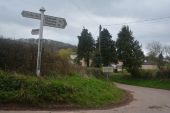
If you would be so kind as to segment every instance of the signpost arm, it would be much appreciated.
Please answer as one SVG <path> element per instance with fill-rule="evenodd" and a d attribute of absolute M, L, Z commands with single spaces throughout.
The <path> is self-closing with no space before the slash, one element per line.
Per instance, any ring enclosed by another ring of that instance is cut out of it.
<path fill-rule="evenodd" d="M 45 9 L 43 7 L 40 9 L 41 15 L 40 28 L 39 34 L 38 45 L 38 50 L 37 59 L 37 63 L 36 72 L 37 76 L 40 76 L 41 60 L 41 56 L 42 48 L 42 41 L 41 43 L 43 36 L 43 27 L 44 19 L 44 15 Z"/>

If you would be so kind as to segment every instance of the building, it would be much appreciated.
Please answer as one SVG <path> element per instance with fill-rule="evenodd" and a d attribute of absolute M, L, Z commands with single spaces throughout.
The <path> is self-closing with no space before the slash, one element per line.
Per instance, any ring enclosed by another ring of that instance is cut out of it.
<path fill-rule="evenodd" d="M 77 54 L 73 53 L 74 54 L 70 55 L 71 63 L 73 63 L 73 65 L 76 58 L 77 58 Z M 87 65 L 84 59 L 84 58 L 80 60 L 80 64 L 81 66 L 86 67 Z M 90 62 L 90 66 L 92 64 L 92 60 L 90 58 L 89 64 Z"/>
<path fill-rule="evenodd" d="M 148 70 L 154 70 L 158 69 L 158 66 L 156 64 L 147 62 L 144 62 L 142 65 L 141 69 Z"/>

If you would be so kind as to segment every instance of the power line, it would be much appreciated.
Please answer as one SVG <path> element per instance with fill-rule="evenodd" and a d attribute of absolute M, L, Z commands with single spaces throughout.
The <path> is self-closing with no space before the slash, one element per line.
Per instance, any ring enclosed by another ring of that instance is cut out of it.
<path fill-rule="evenodd" d="M 130 24 L 137 23 L 150 22 L 159 22 L 166 19 L 170 19 L 170 17 L 163 17 L 159 18 L 155 18 L 142 20 L 130 22 L 121 23 L 117 24 L 113 24 L 103 25 L 104 26 L 112 26 L 121 25 Z"/>

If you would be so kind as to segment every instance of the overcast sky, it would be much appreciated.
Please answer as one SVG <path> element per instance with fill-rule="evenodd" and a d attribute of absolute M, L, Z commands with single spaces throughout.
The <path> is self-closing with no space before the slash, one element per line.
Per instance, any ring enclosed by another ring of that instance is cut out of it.
<path fill-rule="evenodd" d="M 67 22 L 67 25 L 65 29 L 61 29 L 48 27 L 44 27 L 44 38 L 49 39 L 60 41 L 77 45 L 78 41 L 77 37 L 82 30 L 83 26 L 89 30 L 92 34 L 95 39 L 97 39 L 98 33 L 98 27 L 100 23 L 104 28 L 107 28 L 112 35 L 113 40 L 116 40 L 118 32 L 119 32 L 124 22 L 125 23 L 130 23 L 124 25 L 128 25 L 133 32 L 133 36 L 143 45 L 143 50 L 145 50 L 147 43 L 154 41 L 158 41 L 163 44 L 170 45 L 170 8 L 170 0 L 0 0 L 0 34 L 6 37 L 19 38 L 36 38 L 39 36 L 32 36 L 30 30 L 34 29 L 39 27 L 39 20 L 36 20 L 27 18 L 23 18 L 21 15 L 22 10 L 26 10 L 34 12 L 39 12 L 40 7 L 44 6 L 46 10 L 45 14 L 65 18 Z M 149 20 L 152 19 L 157 19 L 159 20 L 153 21 L 142 21 L 145 20 Z M 165 19 L 160 19 L 158 18 L 163 18 Z M 104 26 L 109 25 L 111 26 Z M 138 23 L 132 23 L 137 22 Z"/>

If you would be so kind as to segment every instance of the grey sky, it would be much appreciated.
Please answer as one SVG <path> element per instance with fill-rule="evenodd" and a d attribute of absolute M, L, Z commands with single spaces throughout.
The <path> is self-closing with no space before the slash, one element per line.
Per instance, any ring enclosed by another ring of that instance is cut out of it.
<path fill-rule="evenodd" d="M 21 14 L 22 10 L 26 10 L 35 12 L 39 12 L 40 7 L 43 6 L 46 8 L 45 14 L 55 16 L 62 17 L 66 18 L 68 24 L 66 29 L 59 29 L 47 27 L 44 27 L 44 38 L 56 40 L 77 45 L 77 37 L 80 33 L 83 27 L 87 28 L 92 34 L 95 39 L 97 39 L 98 32 L 98 28 L 99 24 L 104 25 L 112 25 L 110 26 L 102 26 L 108 29 L 112 35 L 115 41 L 118 33 L 123 25 L 114 25 L 117 24 L 139 21 L 155 18 L 170 17 L 170 0 L 0 0 L 0 34 L 6 37 L 19 38 L 36 38 L 39 36 L 32 36 L 30 32 L 34 28 L 39 28 L 39 21 L 22 17 Z M 166 18 L 168 19 L 164 19 L 157 21 L 149 22 L 133 23 L 129 24 L 130 29 L 133 31 L 135 39 L 137 39 L 143 45 L 143 49 L 145 49 L 146 44 L 154 40 L 160 42 L 164 44 L 170 45 L 170 18 Z"/>

